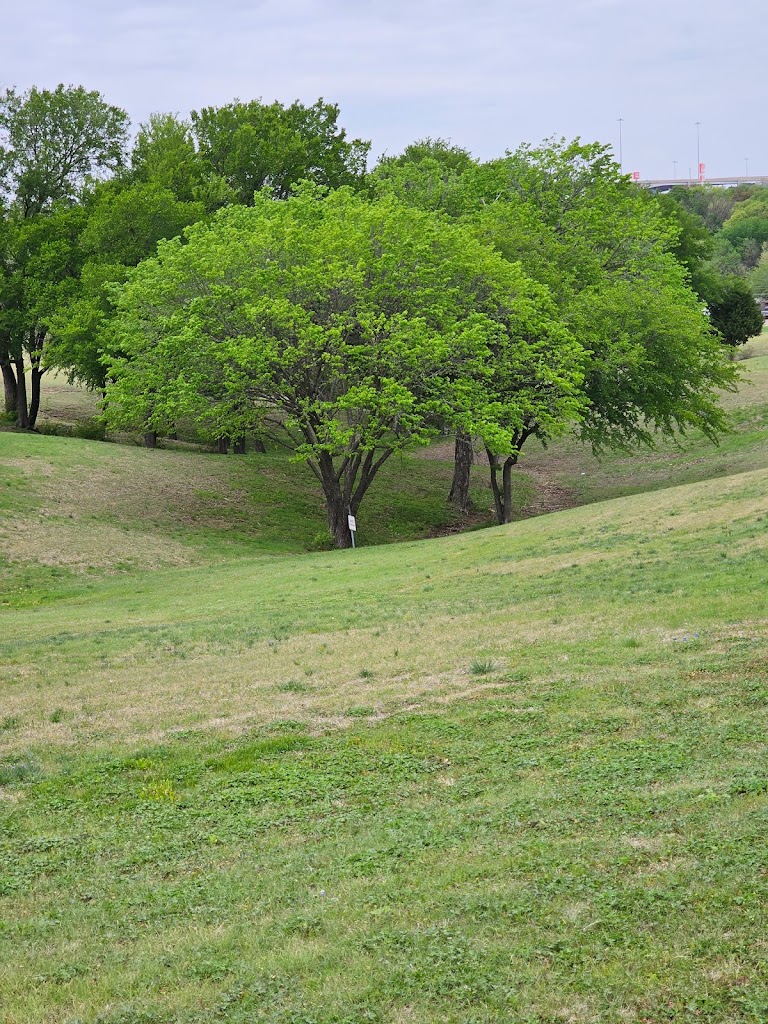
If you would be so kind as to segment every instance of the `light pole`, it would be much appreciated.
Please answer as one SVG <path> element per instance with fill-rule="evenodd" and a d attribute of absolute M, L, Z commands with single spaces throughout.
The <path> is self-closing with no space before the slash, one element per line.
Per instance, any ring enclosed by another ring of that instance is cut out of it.
<path fill-rule="evenodd" d="M 623 142 L 622 133 L 623 117 L 618 119 L 619 131 L 619 145 L 620 167 L 620 171 L 623 175 Z"/>
<path fill-rule="evenodd" d="M 702 178 L 701 172 L 700 149 L 700 130 L 701 122 L 697 122 L 695 123 L 697 131 L 697 173 L 700 183 Z"/>
<path fill-rule="evenodd" d="M 673 167 L 674 171 L 673 178 L 675 181 L 677 178 L 677 161 L 673 159 Z"/>
<path fill-rule="evenodd" d="M 749 158 L 745 156 L 745 176 L 749 178 Z"/>

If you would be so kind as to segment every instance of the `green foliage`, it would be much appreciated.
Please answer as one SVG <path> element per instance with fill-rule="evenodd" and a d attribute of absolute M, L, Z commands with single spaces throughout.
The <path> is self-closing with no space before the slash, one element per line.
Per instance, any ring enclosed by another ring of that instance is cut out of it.
<path fill-rule="evenodd" d="M 169 191 L 181 202 L 192 202 L 203 183 L 203 167 L 197 153 L 190 124 L 180 120 L 170 114 L 153 114 L 147 123 L 140 125 L 131 155 L 131 176 L 135 181 L 153 184 Z"/>
<path fill-rule="evenodd" d="M 763 297 L 768 296 L 768 249 L 761 254 L 759 263 L 753 268 L 748 277 L 750 287 L 754 296 L 759 297 Z"/>
<path fill-rule="evenodd" d="M 105 103 L 98 93 L 60 85 L 55 91 L 32 89 L 22 95 L 10 88 L 0 99 L 0 198 L 7 206 L 0 242 L 0 360 L 14 379 L 18 410 L 16 423 L 23 428 L 34 426 L 39 400 L 40 373 L 46 369 L 46 346 L 52 322 L 63 302 L 69 301 L 82 263 L 78 234 L 82 228 L 81 211 L 72 204 L 89 178 L 112 171 L 122 165 L 127 134 L 127 114 Z M 27 404 L 23 362 L 25 356 L 32 367 L 32 391 Z"/>
<path fill-rule="evenodd" d="M 713 326 L 720 334 L 724 343 L 732 346 L 741 345 L 760 333 L 763 325 L 763 318 L 759 307 L 754 298 L 749 284 L 741 278 L 731 278 L 723 284 L 715 301 L 710 304 L 710 316 Z"/>
<path fill-rule="evenodd" d="M 672 197 L 668 195 L 658 195 L 655 200 L 664 215 L 674 225 L 676 240 L 668 247 L 679 263 L 687 270 L 691 287 L 702 299 L 707 293 L 711 284 L 703 264 L 711 257 L 713 249 L 713 237 L 700 216 L 689 211 Z"/>
<path fill-rule="evenodd" d="M 486 201 L 472 218 L 483 238 L 491 240 L 509 260 L 520 259 L 532 275 L 550 286 L 564 321 L 588 352 L 583 389 L 587 404 L 580 425 L 581 436 L 599 448 L 652 442 L 654 431 L 668 435 L 694 426 L 713 434 L 724 426 L 718 389 L 734 387 L 734 370 L 724 361 L 684 271 L 698 269 L 708 244 L 694 218 L 675 215 L 626 181 L 603 146 L 575 144 L 552 144 L 537 150 L 523 147 L 515 154 L 486 166 L 483 187 Z"/>
<path fill-rule="evenodd" d="M 177 237 L 185 227 L 204 217 L 204 208 L 201 203 L 179 201 L 171 190 L 154 181 L 129 184 L 114 180 L 95 189 L 84 207 L 86 214 L 79 243 L 85 261 L 68 303 L 59 305 L 51 319 L 52 329 L 46 352 L 46 364 L 65 370 L 72 380 L 77 380 L 94 389 L 103 390 L 106 376 L 101 351 L 109 337 L 114 310 L 112 296 L 115 286 L 124 283 L 129 269 L 154 253 L 159 240 Z"/>
<path fill-rule="evenodd" d="M 737 203 L 744 198 L 743 190 L 718 188 L 711 186 L 702 185 L 689 187 L 679 186 L 673 188 L 669 195 L 680 207 L 699 217 L 710 232 L 717 232 L 731 216 Z M 746 194 L 750 194 L 749 189 Z"/>
<path fill-rule="evenodd" d="M 763 187 L 754 189 L 749 197 L 735 204 L 730 217 L 722 226 L 726 231 L 741 221 L 751 219 L 768 220 L 768 188 Z"/>
<path fill-rule="evenodd" d="M 111 171 L 123 165 L 128 119 L 125 112 L 106 103 L 98 92 L 60 85 L 54 90 L 32 88 L 22 95 L 9 88 L 0 99 L 0 195 L 4 194 L 11 207 L 25 217 L 42 213 L 59 201 L 73 199 L 88 176 Z"/>
<path fill-rule="evenodd" d="M 142 259 L 154 254 L 158 241 L 178 237 L 185 227 L 203 218 L 205 212 L 201 203 L 181 201 L 171 188 L 153 181 L 126 186 L 118 182 L 109 183 L 98 190 L 89 204 L 88 222 L 82 237 L 82 246 L 95 261 L 135 267 Z"/>
<path fill-rule="evenodd" d="M 92 419 L 78 421 L 73 424 L 71 432 L 71 436 L 82 439 L 104 441 L 106 438 L 106 430 L 103 421 Z"/>
<path fill-rule="evenodd" d="M 548 293 L 464 230 L 388 198 L 370 202 L 343 188 L 325 198 L 309 188 L 281 203 L 260 194 L 253 209 L 235 207 L 188 231 L 188 241 L 163 244 L 156 260 L 146 261 L 133 273 L 122 294 L 115 340 L 126 356 L 111 363 L 107 416 L 113 425 L 167 430 L 179 417 L 190 416 L 216 436 L 238 436 L 251 429 L 270 430 L 308 463 L 322 484 L 337 542 L 344 531 L 347 511 L 355 512 L 374 476 L 392 454 L 426 442 L 445 421 L 477 429 L 493 445 L 509 448 L 528 417 L 535 417 L 543 432 L 554 433 L 579 407 L 573 390 L 580 376 L 581 350 L 557 323 Z"/>
<path fill-rule="evenodd" d="M 294 185 L 304 179 L 332 188 L 361 184 L 370 143 L 358 140 L 347 141 L 345 131 L 338 126 L 339 108 L 320 99 L 309 107 L 297 101 L 286 107 L 279 103 L 265 104 L 258 100 L 232 103 L 218 108 L 208 107 L 191 114 L 192 126 L 204 175 L 208 179 L 207 194 L 210 200 L 216 179 L 226 187 L 219 200 L 251 205 L 256 192 L 266 189 L 275 197 L 284 198 L 291 194 Z"/>
<path fill-rule="evenodd" d="M 768 241 L 768 217 L 751 216 L 737 219 L 732 218 L 722 227 L 722 236 L 734 245 L 750 240 L 754 240 L 761 246 Z"/>

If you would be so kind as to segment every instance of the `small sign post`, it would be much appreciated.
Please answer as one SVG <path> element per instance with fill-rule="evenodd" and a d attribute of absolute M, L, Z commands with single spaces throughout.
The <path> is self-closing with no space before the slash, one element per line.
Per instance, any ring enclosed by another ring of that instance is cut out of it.
<path fill-rule="evenodd" d="M 356 520 L 355 516 L 350 514 L 348 517 L 348 524 L 351 536 L 352 544 L 352 548 L 355 549 Z"/>

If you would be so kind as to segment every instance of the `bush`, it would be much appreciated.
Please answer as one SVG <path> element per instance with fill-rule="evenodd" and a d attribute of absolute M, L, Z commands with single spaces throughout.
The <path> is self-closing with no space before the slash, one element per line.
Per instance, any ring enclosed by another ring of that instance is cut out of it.
<path fill-rule="evenodd" d="M 39 421 L 36 427 L 37 432 L 44 435 L 55 436 L 72 436 L 72 426 L 68 424 L 54 421 L 45 420 Z"/>
<path fill-rule="evenodd" d="M 308 543 L 307 548 L 310 551 L 327 551 L 336 550 L 336 545 L 333 538 L 330 534 L 328 530 L 322 530 L 316 534 L 312 540 Z"/>
<path fill-rule="evenodd" d="M 77 421 L 72 428 L 71 435 L 76 438 L 102 441 L 106 440 L 106 428 L 102 422 L 94 418 Z"/>

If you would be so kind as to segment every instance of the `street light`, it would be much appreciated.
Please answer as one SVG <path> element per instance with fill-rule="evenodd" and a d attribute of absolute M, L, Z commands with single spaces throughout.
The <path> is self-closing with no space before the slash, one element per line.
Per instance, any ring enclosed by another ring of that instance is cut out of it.
<path fill-rule="evenodd" d="M 623 118 L 618 118 L 619 130 L 619 145 L 620 167 L 620 171 L 623 175 L 623 145 L 622 132 Z"/>
<path fill-rule="evenodd" d="M 674 180 L 677 180 L 677 161 L 673 159 L 673 164 L 674 174 L 673 176 Z"/>
<path fill-rule="evenodd" d="M 749 158 L 745 156 L 745 176 L 749 178 Z"/>
<path fill-rule="evenodd" d="M 700 130 L 701 122 L 697 122 L 695 123 L 697 131 L 697 172 L 700 183 L 702 179 L 701 169 L 700 150 Z"/>

